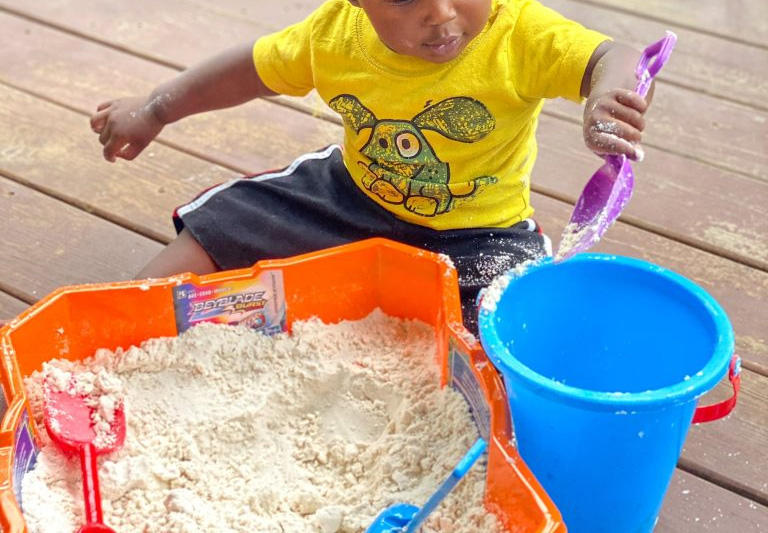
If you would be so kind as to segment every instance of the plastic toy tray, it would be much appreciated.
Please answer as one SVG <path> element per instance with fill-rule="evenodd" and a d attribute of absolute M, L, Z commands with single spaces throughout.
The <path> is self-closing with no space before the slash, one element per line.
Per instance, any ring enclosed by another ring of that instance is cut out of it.
<path fill-rule="evenodd" d="M 17 533 L 27 531 L 21 510 L 21 480 L 34 465 L 39 449 L 39 430 L 32 418 L 22 379 L 53 358 L 86 359 L 99 348 L 129 347 L 152 337 L 175 336 L 198 322 L 245 323 L 266 333 L 289 330 L 293 321 L 317 317 L 327 323 L 360 319 L 378 308 L 390 316 L 420 320 L 435 327 L 442 384 L 457 388 L 467 400 L 480 433 L 489 443 L 488 469 L 484 505 L 498 516 L 507 532 L 562 532 L 566 530 L 559 512 L 515 450 L 507 397 L 501 379 L 476 341 L 462 326 L 456 274 L 448 258 L 382 239 L 373 239 L 282 260 L 261 261 L 251 268 L 227 271 L 208 276 L 183 275 L 160 279 L 63 287 L 53 292 L 0 329 L 2 351 L 0 411 L 0 526 L 4 532 Z"/>

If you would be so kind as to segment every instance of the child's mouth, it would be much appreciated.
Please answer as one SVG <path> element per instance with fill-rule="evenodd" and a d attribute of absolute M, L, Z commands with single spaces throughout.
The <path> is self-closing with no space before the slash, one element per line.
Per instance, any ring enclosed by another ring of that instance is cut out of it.
<path fill-rule="evenodd" d="M 426 43 L 424 45 L 430 52 L 432 54 L 436 56 L 449 56 L 454 54 L 459 48 L 462 40 L 460 35 L 455 35 L 441 38 L 437 40 Z"/>

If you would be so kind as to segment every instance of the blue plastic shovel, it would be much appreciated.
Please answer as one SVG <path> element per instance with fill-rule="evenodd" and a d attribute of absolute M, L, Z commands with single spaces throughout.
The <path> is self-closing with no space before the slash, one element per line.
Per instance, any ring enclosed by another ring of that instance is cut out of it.
<path fill-rule="evenodd" d="M 421 509 L 414 505 L 406 503 L 400 503 L 392 505 L 380 513 L 366 531 L 366 533 L 411 533 L 417 531 L 425 520 L 431 514 L 471 468 L 488 447 L 485 439 L 479 438 L 462 458 L 449 476 L 428 500 Z"/>

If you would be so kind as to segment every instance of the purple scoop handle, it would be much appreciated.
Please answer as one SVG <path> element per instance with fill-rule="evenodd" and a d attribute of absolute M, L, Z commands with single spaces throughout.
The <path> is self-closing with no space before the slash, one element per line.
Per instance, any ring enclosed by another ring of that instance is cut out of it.
<path fill-rule="evenodd" d="M 635 72 L 638 82 L 635 92 L 641 96 L 645 97 L 649 91 L 652 81 L 663 66 L 667 62 L 676 43 L 677 38 L 674 33 L 667 31 L 665 37 L 645 48 L 638 62 Z"/>

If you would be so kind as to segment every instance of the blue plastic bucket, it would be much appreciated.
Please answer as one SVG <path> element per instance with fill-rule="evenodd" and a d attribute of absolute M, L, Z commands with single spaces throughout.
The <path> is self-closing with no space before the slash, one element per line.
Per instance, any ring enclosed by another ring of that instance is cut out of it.
<path fill-rule="evenodd" d="M 641 260 L 603 254 L 581 254 L 557 264 L 548 259 L 497 279 L 481 296 L 479 323 L 482 346 L 503 376 L 509 398 L 519 453 L 560 510 L 570 533 L 648 532 L 653 529 L 696 408 L 696 399 L 714 387 L 726 373 L 733 350 L 733 332 L 727 316 L 715 300 L 700 287 L 678 274 Z"/>

